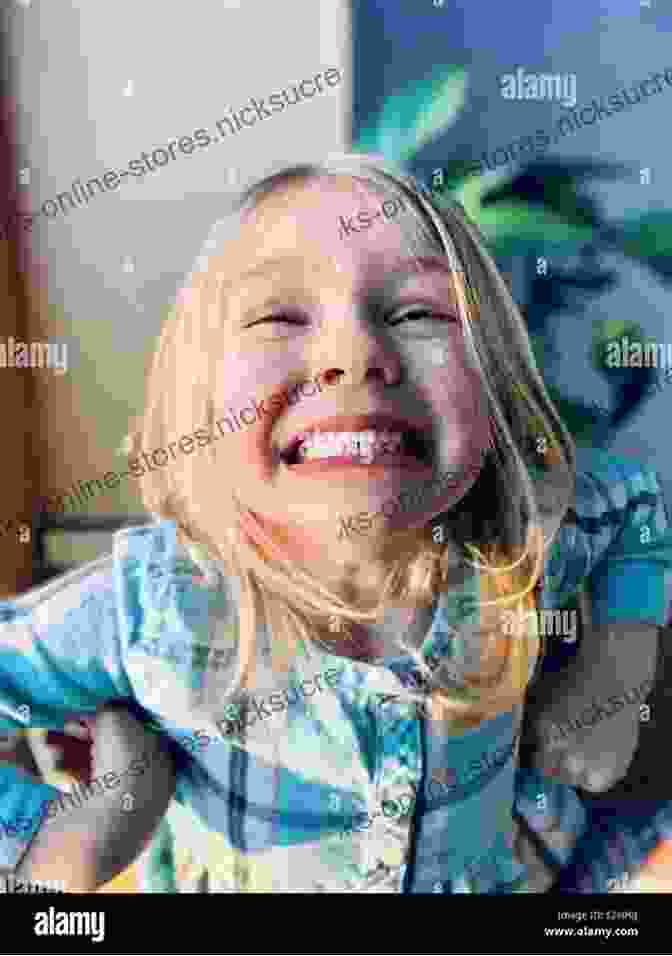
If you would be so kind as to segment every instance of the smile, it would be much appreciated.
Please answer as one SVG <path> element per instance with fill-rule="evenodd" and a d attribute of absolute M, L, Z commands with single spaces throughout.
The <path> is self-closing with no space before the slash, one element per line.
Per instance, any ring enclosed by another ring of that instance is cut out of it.
<path fill-rule="evenodd" d="M 337 466 L 365 466 L 380 465 L 404 467 L 425 467 L 429 464 L 431 444 L 426 435 L 427 425 L 413 423 L 380 415 L 362 415 L 331 419 L 295 434 L 281 454 L 281 458 L 287 466 L 322 463 Z"/>

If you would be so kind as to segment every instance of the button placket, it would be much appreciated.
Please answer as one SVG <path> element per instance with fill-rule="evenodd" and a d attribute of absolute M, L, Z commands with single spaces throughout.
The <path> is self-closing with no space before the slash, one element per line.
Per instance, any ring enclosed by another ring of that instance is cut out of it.
<path fill-rule="evenodd" d="M 415 703 L 383 698 L 378 707 L 378 734 L 380 761 L 377 771 L 377 784 L 375 788 L 375 805 L 370 812 L 374 821 L 368 833 L 367 846 L 367 865 L 372 866 L 380 859 L 385 865 L 395 867 L 403 865 L 408 857 L 410 838 L 410 825 L 415 805 L 420 747 L 419 725 Z"/>

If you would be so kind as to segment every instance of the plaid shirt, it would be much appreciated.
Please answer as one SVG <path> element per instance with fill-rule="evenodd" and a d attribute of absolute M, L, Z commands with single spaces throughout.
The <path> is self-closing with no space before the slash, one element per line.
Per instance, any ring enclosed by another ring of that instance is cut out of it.
<path fill-rule="evenodd" d="M 516 771 L 521 707 L 471 729 L 436 724 L 403 696 L 404 688 L 422 684 L 416 660 L 406 655 L 367 664 L 329 653 L 311 641 L 294 660 L 283 678 L 271 668 L 271 636 L 262 622 L 258 633 L 257 686 L 251 699 L 231 694 L 237 643 L 238 582 L 219 574 L 216 587 L 207 587 L 195 565 L 178 549 L 174 524 L 163 521 L 116 533 L 113 553 L 16 599 L 0 601 L 0 730 L 30 725 L 60 730 L 73 715 L 93 713 L 111 699 L 131 701 L 176 744 L 177 778 L 175 799 L 141 859 L 146 889 L 151 892 L 283 891 L 392 892 L 528 892 L 527 872 L 514 851 L 514 809 L 532 821 L 539 808 L 539 793 L 562 818 L 564 827 L 580 832 L 586 820 L 573 789 Z M 627 618 L 665 624 L 665 573 L 672 563 L 672 542 L 655 473 L 637 462 L 594 451 L 580 452 L 576 498 L 547 563 L 541 604 L 559 608 L 590 575 L 596 624 Z M 432 671 L 449 656 L 455 673 L 466 667 L 476 649 L 461 637 L 477 624 L 478 578 L 473 574 L 459 591 L 438 596 L 431 628 L 416 650 Z M 0 765 L 0 865 L 15 867 L 39 825 L 44 802 L 58 795 L 53 787 L 31 781 L 13 767 Z"/>

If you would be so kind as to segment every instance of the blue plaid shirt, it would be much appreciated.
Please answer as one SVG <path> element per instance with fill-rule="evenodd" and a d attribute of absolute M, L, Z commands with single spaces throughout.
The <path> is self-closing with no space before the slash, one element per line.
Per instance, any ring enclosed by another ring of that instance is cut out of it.
<path fill-rule="evenodd" d="M 113 553 L 16 599 L 0 601 L 0 730 L 28 726 L 59 729 L 75 715 L 91 714 L 110 700 L 127 699 L 176 743 L 177 779 L 175 799 L 141 859 L 144 888 L 150 892 L 291 891 L 469 892 L 530 892 L 526 867 L 515 855 L 513 810 L 533 821 L 541 792 L 568 829 L 580 833 L 586 820 L 575 791 L 541 777 L 516 773 L 521 707 L 471 729 L 434 722 L 401 696 L 404 688 L 421 684 L 416 661 L 407 655 L 366 663 L 329 653 L 316 644 L 304 645 L 284 677 L 272 668 L 270 633 L 259 624 L 256 686 L 252 699 L 231 693 L 238 636 L 238 583 L 220 574 L 208 587 L 195 564 L 178 548 L 174 524 L 162 521 L 116 533 Z M 632 460 L 593 450 L 579 452 L 576 497 L 547 562 L 540 605 L 557 609 L 590 577 L 595 623 L 627 619 L 665 624 L 665 575 L 672 562 L 672 541 L 655 472 Z M 0 767 L 0 863 L 13 868 L 22 856 L 56 790 L 3 763 Z M 432 671 L 448 656 L 456 669 L 465 664 L 470 647 L 455 638 L 455 626 L 477 624 L 478 578 L 472 574 L 461 590 L 438 596 L 431 626 L 417 650 Z"/>

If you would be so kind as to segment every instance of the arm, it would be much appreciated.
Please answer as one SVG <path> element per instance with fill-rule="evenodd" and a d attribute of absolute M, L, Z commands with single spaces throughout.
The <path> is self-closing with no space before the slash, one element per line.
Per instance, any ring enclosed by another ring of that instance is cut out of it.
<path fill-rule="evenodd" d="M 27 852 L 16 869 L 16 876 L 31 882 L 54 880 L 65 885 L 67 892 L 91 892 L 110 880 L 133 862 L 160 820 L 174 792 L 174 771 L 171 757 L 158 735 L 147 731 L 124 707 L 114 705 L 104 709 L 95 720 L 92 780 L 88 787 L 78 787 L 73 801 L 68 794 L 45 805 L 46 815 Z"/>
<path fill-rule="evenodd" d="M 533 758 L 534 766 L 557 781 L 597 792 L 608 790 L 627 773 L 638 744 L 641 710 L 653 686 L 658 642 L 658 628 L 648 623 L 631 621 L 611 623 L 592 629 L 585 635 L 582 646 L 566 671 L 542 676 L 528 698 L 529 718 L 533 725 L 538 748 Z"/>
<path fill-rule="evenodd" d="M 556 780 L 598 792 L 609 788 L 626 773 L 638 743 L 640 709 L 654 684 L 659 626 L 665 624 L 665 578 L 672 564 L 672 536 L 667 524 L 663 499 L 655 471 L 638 463 L 599 452 L 592 455 L 587 470 L 580 476 L 574 520 L 564 530 L 549 566 L 559 587 L 558 601 L 545 590 L 546 603 L 557 606 L 588 577 L 591 585 L 593 621 L 585 620 L 582 646 L 562 673 L 544 673 L 529 693 L 525 716 L 539 747 L 532 761 L 536 768 L 552 773 Z"/>
<path fill-rule="evenodd" d="M 124 668 L 121 631 L 117 606 L 113 560 L 109 558 L 93 562 L 74 572 L 14 599 L 0 601 L 0 729 L 14 729 L 28 725 L 60 730 L 73 715 L 92 714 L 112 701 L 131 700 L 134 695 Z M 0 766 L 0 864 L 13 868 L 22 857 L 41 824 L 44 803 L 60 796 L 55 788 L 31 778 L 8 765 Z"/>

